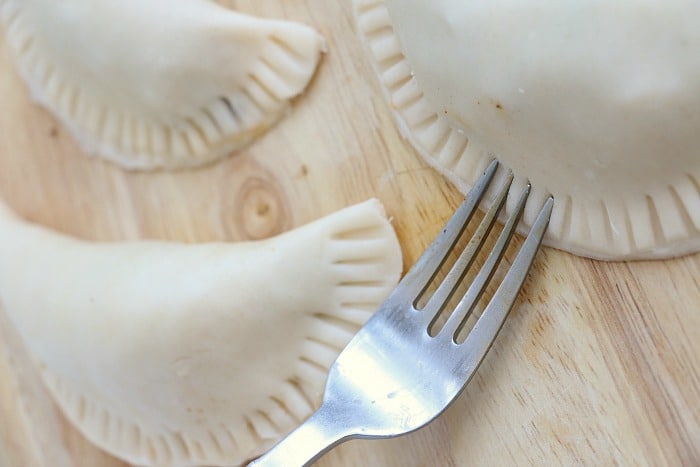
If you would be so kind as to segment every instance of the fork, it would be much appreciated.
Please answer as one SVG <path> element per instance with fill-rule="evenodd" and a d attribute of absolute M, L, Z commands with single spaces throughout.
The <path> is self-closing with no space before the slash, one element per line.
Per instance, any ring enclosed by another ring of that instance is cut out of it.
<path fill-rule="evenodd" d="M 346 346 L 329 370 L 322 405 L 306 421 L 261 457 L 250 463 L 248 467 L 307 466 L 341 442 L 358 438 L 391 438 L 422 428 L 442 413 L 467 385 L 494 341 L 516 299 L 544 236 L 553 207 L 552 196 L 545 202 L 516 257 L 490 300 L 464 341 L 460 343 L 457 338 L 490 281 L 519 222 L 530 191 L 529 185 L 524 188 L 513 212 L 507 219 L 483 265 L 458 303 L 451 310 L 447 307 L 490 232 L 505 202 L 513 177 L 510 173 L 471 239 L 425 304 L 419 308 L 418 302 L 433 281 L 460 237 L 496 173 L 498 163 L 493 161 L 442 230 L 386 300 Z M 443 326 L 435 333 L 431 332 L 443 310 L 450 313 Z"/>

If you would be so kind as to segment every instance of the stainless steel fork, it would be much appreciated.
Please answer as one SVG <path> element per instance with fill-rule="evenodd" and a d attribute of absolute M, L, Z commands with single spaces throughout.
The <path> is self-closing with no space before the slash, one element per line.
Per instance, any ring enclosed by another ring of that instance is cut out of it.
<path fill-rule="evenodd" d="M 515 230 L 529 194 L 530 186 L 526 187 L 521 194 L 516 208 L 506 221 L 483 265 L 456 306 L 445 309 L 485 241 L 505 202 L 513 177 L 509 174 L 505 183 L 465 248 L 424 306 L 418 307 L 418 300 L 426 291 L 457 242 L 494 176 L 498 163 L 494 161 L 475 185 L 450 220 L 380 308 L 357 333 L 330 368 L 322 404 L 312 416 L 264 455 L 251 463 L 248 467 L 295 467 L 310 464 L 339 443 L 354 438 L 389 438 L 408 433 L 424 426 L 441 414 L 466 386 L 490 348 L 514 303 L 529 270 L 547 227 L 553 206 L 552 197 L 546 201 L 521 248 L 497 289 L 463 342 L 459 343 L 457 337 L 491 279 Z M 450 315 L 436 334 L 430 330 L 443 310 Z"/>

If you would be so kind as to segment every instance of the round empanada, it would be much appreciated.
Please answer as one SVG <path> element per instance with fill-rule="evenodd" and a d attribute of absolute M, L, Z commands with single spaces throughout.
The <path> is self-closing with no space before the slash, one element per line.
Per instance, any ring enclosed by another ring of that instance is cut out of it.
<path fill-rule="evenodd" d="M 404 134 L 428 162 L 465 192 L 492 158 L 496 158 L 516 173 L 516 186 L 531 182 L 533 191 L 524 222 L 530 224 L 546 196 L 554 195 L 555 207 L 546 243 L 582 255 L 603 259 L 661 258 L 700 250 L 700 31 L 696 19 L 700 14 L 700 3 L 687 0 L 663 2 L 550 1 L 476 0 L 356 0 L 359 30 L 367 44 L 388 99 Z"/>

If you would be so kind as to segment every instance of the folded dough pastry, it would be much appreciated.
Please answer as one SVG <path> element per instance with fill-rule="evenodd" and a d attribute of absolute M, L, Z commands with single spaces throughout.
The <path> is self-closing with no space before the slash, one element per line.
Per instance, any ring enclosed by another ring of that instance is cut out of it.
<path fill-rule="evenodd" d="M 532 182 L 533 191 L 524 223 L 531 224 L 543 199 L 553 193 L 555 206 L 546 243 L 581 255 L 609 259 L 666 257 L 700 250 L 700 29 L 697 24 L 700 3 L 688 0 L 658 2 L 583 0 L 579 1 L 515 0 L 355 0 L 358 23 L 402 132 L 427 161 L 465 192 L 493 157 L 514 170 L 519 185 Z"/>
<path fill-rule="evenodd" d="M 8 41 L 20 70 L 35 99 L 53 112 L 72 132 L 88 152 L 98 154 L 128 168 L 144 169 L 196 166 L 226 155 L 260 135 L 283 115 L 291 99 L 304 90 L 316 69 L 324 42 L 314 30 L 298 23 L 257 18 L 235 12 L 209 0 L 152 0 L 130 1 L 108 0 L 0 0 L 0 17 L 5 26 Z"/>
<path fill-rule="evenodd" d="M 27 223 L 0 206 L 0 301 L 30 350 L 42 364 L 46 383 L 68 418 L 93 442 L 115 455 L 139 465 L 236 465 L 258 454 L 309 415 L 320 399 L 328 367 L 345 344 L 396 284 L 401 271 L 401 254 L 395 234 L 378 201 L 372 200 L 348 208 L 269 240 L 248 243 L 183 245 L 163 242 L 89 243 Z"/>

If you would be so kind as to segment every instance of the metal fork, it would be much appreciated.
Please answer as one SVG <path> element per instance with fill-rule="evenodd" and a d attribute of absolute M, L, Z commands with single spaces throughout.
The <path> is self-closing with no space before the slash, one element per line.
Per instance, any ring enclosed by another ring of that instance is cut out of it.
<path fill-rule="evenodd" d="M 378 310 L 357 333 L 330 368 L 322 404 L 306 421 L 264 455 L 247 466 L 252 467 L 279 467 L 309 465 L 334 446 L 353 438 L 387 438 L 409 433 L 422 427 L 440 415 L 466 386 L 490 348 L 515 301 L 537 252 L 548 224 L 553 205 L 552 197 L 546 201 L 514 261 L 476 323 L 462 343 L 458 343 L 457 337 L 491 279 L 516 228 L 530 191 L 529 185 L 521 193 L 516 209 L 509 217 L 483 265 L 454 309 L 444 311 L 451 313 L 440 330 L 433 334 L 431 328 L 452 297 L 483 244 L 505 202 L 513 177 L 509 173 L 502 188 L 467 245 L 445 277 L 422 308 L 418 309 L 418 300 L 426 291 L 457 242 L 494 176 L 498 164 L 494 160 L 444 228 Z"/>

